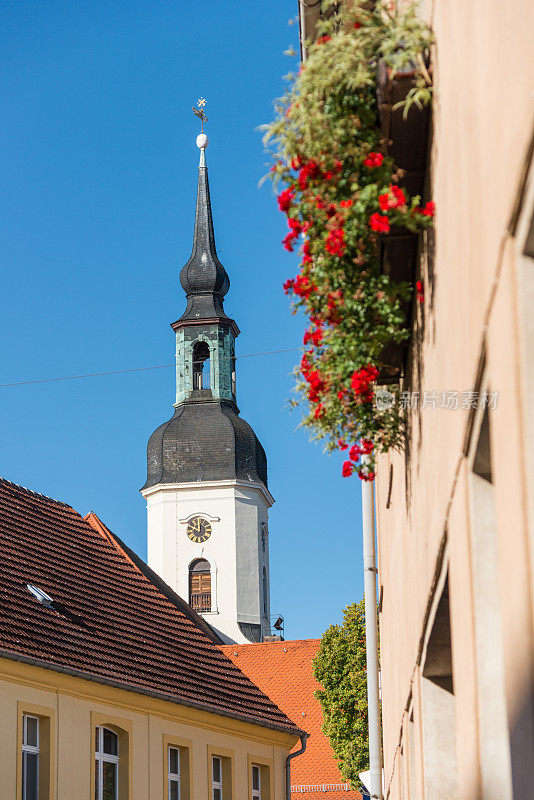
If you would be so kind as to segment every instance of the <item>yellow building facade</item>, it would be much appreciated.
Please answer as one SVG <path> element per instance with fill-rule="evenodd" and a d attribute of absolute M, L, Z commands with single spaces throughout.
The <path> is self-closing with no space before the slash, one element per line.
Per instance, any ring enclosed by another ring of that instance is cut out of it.
<path fill-rule="evenodd" d="M 213 757 L 222 759 L 222 800 L 244 800 L 252 797 L 253 766 L 259 768 L 261 800 L 285 798 L 285 759 L 299 737 L 149 697 L 3 658 L 0 662 L 0 718 L 2 797 L 21 798 L 23 777 L 23 724 L 25 715 L 39 720 L 39 800 L 95 799 L 95 733 L 100 726 L 118 734 L 118 800 L 170 800 L 173 796 L 169 784 L 169 749 L 178 749 L 180 800 L 202 800 L 213 797 Z"/>

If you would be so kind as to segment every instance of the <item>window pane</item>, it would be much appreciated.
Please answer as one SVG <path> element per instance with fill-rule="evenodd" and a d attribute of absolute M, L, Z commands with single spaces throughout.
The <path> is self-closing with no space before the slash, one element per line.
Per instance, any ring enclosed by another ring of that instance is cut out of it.
<path fill-rule="evenodd" d="M 38 800 L 38 762 L 39 758 L 38 754 L 23 752 L 23 800 Z"/>
<path fill-rule="evenodd" d="M 36 717 L 26 716 L 26 739 L 24 743 L 27 745 L 38 747 L 38 720 Z"/>
<path fill-rule="evenodd" d="M 103 732 L 103 752 L 110 755 L 118 755 L 118 735 L 104 727 Z"/>
<path fill-rule="evenodd" d="M 169 773 L 176 775 L 180 775 L 179 751 L 177 748 L 169 747 Z"/>
<path fill-rule="evenodd" d="M 213 791 L 213 800 L 222 800 L 222 790 L 218 788 L 214 788 Z"/>
<path fill-rule="evenodd" d="M 253 765 L 252 770 L 252 787 L 255 791 L 260 789 L 260 772 L 259 767 Z"/>
<path fill-rule="evenodd" d="M 99 776 L 99 761 L 95 759 L 95 800 L 99 800 L 100 797 L 99 790 L 100 781 Z"/>
<path fill-rule="evenodd" d="M 212 777 L 214 782 L 221 782 L 221 759 L 217 757 L 213 757 L 213 770 Z"/>
<path fill-rule="evenodd" d="M 117 771 L 118 767 L 117 763 L 103 762 L 103 785 L 102 800 L 118 800 L 116 791 L 117 785 Z"/>
<path fill-rule="evenodd" d="M 169 785 L 169 800 L 180 800 L 180 789 L 179 782 L 175 780 L 170 780 Z"/>
<path fill-rule="evenodd" d="M 99 736 L 100 730 L 97 726 L 97 728 L 95 728 L 95 752 L 99 752 Z"/>

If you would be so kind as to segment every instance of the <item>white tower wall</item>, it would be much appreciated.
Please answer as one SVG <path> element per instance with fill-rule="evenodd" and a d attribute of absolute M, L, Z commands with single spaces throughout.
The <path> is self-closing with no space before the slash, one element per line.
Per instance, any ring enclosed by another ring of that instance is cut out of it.
<path fill-rule="evenodd" d="M 173 589 L 189 603 L 189 568 L 192 562 L 200 558 L 208 560 L 211 568 L 211 611 L 201 614 L 226 643 L 245 643 L 250 641 L 237 624 L 260 626 L 262 631 L 267 630 L 270 611 L 269 580 L 268 511 L 274 500 L 263 485 L 234 480 L 175 484 L 159 484 L 141 491 L 147 502 L 148 530 L 148 564 Z M 186 533 L 189 519 L 199 516 L 209 521 L 212 528 L 211 536 L 203 543 L 191 542 Z M 266 572 L 265 590 L 263 576 L 263 568 Z"/>

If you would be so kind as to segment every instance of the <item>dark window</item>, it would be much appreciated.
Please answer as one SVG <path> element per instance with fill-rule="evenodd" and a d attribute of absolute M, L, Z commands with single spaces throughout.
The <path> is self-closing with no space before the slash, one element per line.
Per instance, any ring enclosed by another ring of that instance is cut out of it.
<path fill-rule="evenodd" d="M 210 351 L 209 346 L 205 341 L 196 342 L 193 348 L 193 390 L 210 389 Z"/>
<path fill-rule="evenodd" d="M 204 559 L 199 559 L 191 563 L 189 570 L 189 602 L 194 611 L 201 612 L 207 612 L 211 611 L 211 571 L 209 562 Z"/>

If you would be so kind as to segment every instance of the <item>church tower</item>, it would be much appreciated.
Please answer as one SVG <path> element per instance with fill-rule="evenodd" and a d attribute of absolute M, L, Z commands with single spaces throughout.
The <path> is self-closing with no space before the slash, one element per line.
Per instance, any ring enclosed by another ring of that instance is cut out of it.
<path fill-rule="evenodd" d="M 174 415 L 152 433 L 147 446 L 147 480 L 141 491 L 147 502 L 148 530 L 148 564 L 204 618 L 227 644 L 260 641 L 269 628 L 270 601 L 269 582 L 268 510 L 274 501 L 267 488 L 267 464 L 264 450 L 251 428 L 239 415 L 236 398 L 235 340 L 239 333 L 237 325 L 223 310 L 223 301 L 231 283 L 216 251 L 205 153 L 208 142 L 207 136 L 201 133 L 197 139 L 200 157 L 194 238 L 191 256 L 181 271 L 180 282 L 188 300 L 185 311 L 172 326 L 176 336 L 176 398 Z"/>

